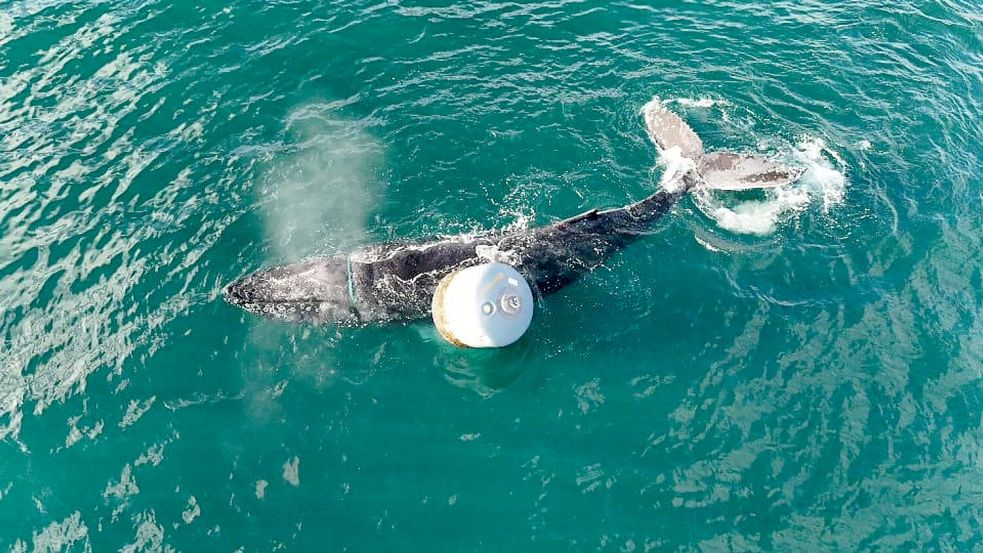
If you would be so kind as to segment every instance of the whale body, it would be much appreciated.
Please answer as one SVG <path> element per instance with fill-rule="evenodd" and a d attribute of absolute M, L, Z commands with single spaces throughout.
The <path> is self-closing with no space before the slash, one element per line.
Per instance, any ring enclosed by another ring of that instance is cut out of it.
<path fill-rule="evenodd" d="M 604 263 L 610 257 L 644 235 L 686 193 L 698 187 L 735 190 L 781 186 L 797 179 L 804 171 L 762 157 L 726 152 L 704 153 L 702 141 L 681 118 L 655 98 L 641 109 L 649 135 L 663 154 L 671 153 L 685 159 L 685 168 L 672 183 L 644 199 L 618 209 L 593 210 L 543 227 L 505 231 L 498 230 L 425 242 L 394 242 L 370 246 L 345 255 L 332 255 L 263 269 L 235 281 L 225 289 L 226 300 L 251 312 L 276 319 L 342 325 L 352 325 L 421 319 L 430 316 L 431 300 L 438 283 L 453 271 L 494 260 L 510 264 L 526 277 L 540 294 L 549 294 L 567 286 Z"/>

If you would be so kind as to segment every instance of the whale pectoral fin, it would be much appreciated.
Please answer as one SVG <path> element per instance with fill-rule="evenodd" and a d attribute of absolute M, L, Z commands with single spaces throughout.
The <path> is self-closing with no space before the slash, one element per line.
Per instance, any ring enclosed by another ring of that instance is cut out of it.
<path fill-rule="evenodd" d="M 702 158 L 698 170 L 703 182 L 701 186 L 713 189 L 734 191 L 777 187 L 796 181 L 803 173 L 805 169 L 787 166 L 762 157 L 726 152 L 709 153 Z"/>
<path fill-rule="evenodd" d="M 698 160 L 703 156 L 704 151 L 702 141 L 689 125 L 676 114 L 669 110 L 665 106 L 657 97 L 644 105 L 641 111 L 651 140 L 662 150 L 668 150 L 674 148 L 679 148 L 681 157 Z"/>

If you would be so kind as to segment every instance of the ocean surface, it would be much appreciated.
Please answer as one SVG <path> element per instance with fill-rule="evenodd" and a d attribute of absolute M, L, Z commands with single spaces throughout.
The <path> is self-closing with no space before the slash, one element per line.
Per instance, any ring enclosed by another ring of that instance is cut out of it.
<path fill-rule="evenodd" d="M 983 7 L 978 1 L 514 2 L 108 1 L 0 0 L 0 551 L 970 551 L 983 549 Z M 687 197 L 646 237 L 585 278 L 539 304 L 530 332 L 515 346 L 497 351 L 459 350 L 442 341 L 430 322 L 342 329 L 265 321 L 224 302 L 223 286 L 260 267 L 387 241 L 547 223 L 596 207 L 617 207 L 656 191 L 666 169 L 646 135 L 638 110 L 655 95 L 688 121 L 710 150 L 757 151 L 808 170 L 801 181 L 771 193 L 701 193 Z"/>

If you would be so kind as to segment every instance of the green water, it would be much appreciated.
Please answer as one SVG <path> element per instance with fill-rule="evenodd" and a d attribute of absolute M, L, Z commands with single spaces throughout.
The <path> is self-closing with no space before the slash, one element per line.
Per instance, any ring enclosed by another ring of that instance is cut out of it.
<path fill-rule="evenodd" d="M 233 3 L 0 0 L 0 551 L 636 551 L 971 550 L 983 547 L 983 221 L 980 172 L 983 8 L 973 1 L 624 3 L 581 2 L 429 4 L 237 1 Z M 259 267 L 388 240 L 548 222 L 594 207 L 617 207 L 654 191 L 663 172 L 637 111 L 656 94 L 694 126 L 709 150 L 761 151 L 810 169 L 803 181 L 779 193 L 688 197 L 646 237 L 596 272 L 541 303 L 531 329 L 519 345 L 500 351 L 461 351 L 443 343 L 429 323 L 353 329 L 309 327 L 264 321 L 223 302 L 222 286 Z"/>

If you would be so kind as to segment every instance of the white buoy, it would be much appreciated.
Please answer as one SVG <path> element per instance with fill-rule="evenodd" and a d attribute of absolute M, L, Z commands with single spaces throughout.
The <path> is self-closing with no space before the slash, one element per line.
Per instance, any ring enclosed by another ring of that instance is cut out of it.
<path fill-rule="evenodd" d="M 456 271 L 446 276 L 438 285 L 432 301 L 432 314 L 435 325 L 443 337 L 453 344 L 463 347 L 486 348 L 507 346 L 518 340 L 529 327 L 533 313 L 533 297 L 529 285 L 520 273 L 510 266 L 500 263 L 488 263 Z"/>

